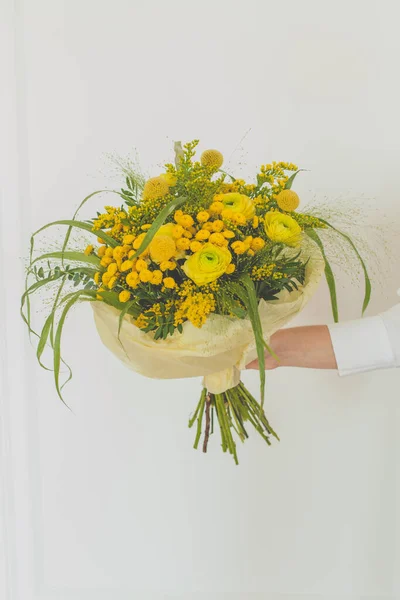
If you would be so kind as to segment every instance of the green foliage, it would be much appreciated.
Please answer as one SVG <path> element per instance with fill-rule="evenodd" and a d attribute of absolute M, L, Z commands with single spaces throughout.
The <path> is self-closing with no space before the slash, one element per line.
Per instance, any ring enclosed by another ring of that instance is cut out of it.
<path fill-rule="evenodd" d="M 331 304 L 333 317 L 335 323 L 339 321 L 339 317 L 338 308 L 336 288 L 335 278 L 331 267 L 328 259 L 326 255 L 324 246 L 320 238 L 315 230 L 311 229 L 307 231 L 307 235 L 317 244 L 320 249 L 322 255 L 325 262 L 325 275 L 329 290 L 330 294 Z"/>

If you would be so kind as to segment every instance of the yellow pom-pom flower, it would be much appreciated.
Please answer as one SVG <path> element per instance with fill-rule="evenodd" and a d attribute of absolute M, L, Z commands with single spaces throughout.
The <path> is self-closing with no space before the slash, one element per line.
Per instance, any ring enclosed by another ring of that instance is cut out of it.
<path fill-rule="evenodd" d="M 300 199 L 297 193 L 289 189 L 281 191 L 277 196 L 276 199 L 278 205 L 280 209 L 287 212 L 291 212 L 297 209 L 300 203 Z"/>
<path fill-rule="evenodd" d="M 128 245 L 132 244 L 135 238 L 135 236 L 131 234 L 128 234 L 123 237 L 123 243 L 124 245 Z"/>
<path fill-rule="evenodd" d="M 246 252 L 247 248 L 246 244 L 244 242 L 240 241 L 234 241 L 231 246 L 234 253 L 238 255 L 243 254 Z"/>
<path fill-rule="evenodd" d="M 171 277 L 165 277 L 163 281 L 164 286 L 168 289 L 173 289 L 176 285 L 176 284 L 175 280 Z"/>
<path fill-rule="evenodd" d="M 227 240 L 223 235 L 222 233 L 217 232 L 211 234 L 209 240 L 210 242 L 219 246 L 224 246 L 228 245 L 228 241 Z"/>
<path fill-rule="evenodd" d="M 114 249 L 109 247 L 106 248 L 105 252 L 105 256 L 112 258 L 113 256 L 117 257 L 117 252 L 120 248 L 122 251 L 122 248 L 118 246 Z M 114 253 L 115 251 L 115 255 Z"/>
<path fill-rule="evenodd" d="M 206 243 L 200 250 L 189 257 L 183 265 L 183 269 L 188 278 L 192 280 L 196 285 L 201 286 L 215 281 L 225 273 L 226 269 L 232 260 L 232 256 L 227 248 L 214 245 L 210 243 Z"/>
<path fill-rule="evenodd" d="M 302 231 L 298 223 L 290 216 L 279 212 L 268 212 L 264 218 L 264 226 L 266 235 L 271 241 L 285 244 L 289 246 L 297 246 L 301 239 L 301 235 Z"/>
<path fill-rule="evenodd" d="M 123 272 L 128 271 L 132 269 L 134 264 L 133 261 L 129 260 L 127 260 L 122 263 L 121 268 L 120 270 Z"/>
<path fill-rule="evenodd" d="M 197 241 L 193 241 L 190 245 L 190 250 L 193 252 L 198 252 L 203 246 L 203 244 L 201 242 Z"/>
<path fill-rule="evenodd" d="M 232 274 L 235 270 L 236 268 L 234 264 L 232 263 L 228 265 L 225 272 L 227 274 Z"/>
<path fill-rule="evenodd" d="M 209 231 L 205 229 L 202 229 L 198 231 L 195 236 L 196 240 L 203 241 L 207 240 L 210 236 L 210 231 Z"/>
<path fill-rule="evenodd" d="M 140 271 L 139 275 L 140 281 L 146 283 L 152 280 L 152 273 L 150 270 L 146 269 L 145 269 L 141 271 Z"/>
<path fill-rule="evenodd" d="M 254 204 L 251 198 L 243 194 L 232 192 L 234 193 L 222 194 L 220 197 L 222 202 L 224 206 L 224 210 L 228 209 L 235 213 L 240 213 L 244 215 L 247 220 L 253 218 L 255 211 Z"/>
<path fill-rule="evenodd" d="M 136 263 L 136 270 L 139 272 L 148 268 L 148 265 L 146 261 L 142 259 L 138 259 Z"/>
<path fill-rule="evenodd" d="M 174 224 L 172 231 L 172 235 L 174 239 L 178 239 L 182 237 L 184 232 L 184 228 L 179 224 L 175 225 Z"/>
<path fill-rule="evenodd" d="M 104 256 L 101 260 L 100 263 L 100 265 L 104 267 L 108 267 L 113 261 L 111 257 Z"/>
<path fill-rule="evenodd" d="M 210 217 L 209 213 L 206 211 L 200 211 L 197 215 L 197 221 L 200 223 L 204 223 L 208 221 Z"/>
<path fill-rule="evenodd" d="M 88 256 L 88 255 L 92 254 L 94 249 L 93 245 L 88 245 L 84 251 L 84 254 Z"/>
<path fill-rule="evenodd" d="M 201 162 L 202 166 L 215 170 L 217 170 L 222 166 L 223 162 L 223 157 L 222 153 L 217 150 L 213 149 L 208 149 L 203 152 L 201 156 Z"/>
<path fill-rule="evenodd" d="M 131 296 L 130 292 L 126 290 L 124 290 L 119 293 L 119 301 L 122 303 L 128 302 Z"/>
<path fill-rule="evenodd" d="M 139 274 L 136 272 L 130 272 L 126 277 L 126 282 L 130 287 L 135 288 L 136 288 L 139 282 Z"/>
<path fill-rule="evenodd" d="M 180 219 L 179 222 L 180 225 L 187 229 L 193 226 L 194 222 L 193 218 L 189 215 L 184 214 Z"/>
<path fill-rule="evenodd" d="M 110 275 L 110 276 L 114 276 L 117 272 L 118 271 L 118 267 L 116 263 L 112 263 L 108 266 L 107 270 Z"/>
<path fill-rule="evenodd" d="M 102 246 L 98 249 L 97 253 L 98 257 L 102 258 L 105 254 L 106 250 L 106 246 Z"/>
<path fill-rule="evenodd" d="M 235 237 L 235 233 L 233 231 L 229 230 L 226 230 L 222 232 L 222 235 L 227 239 L 231 239 Z"/>
<path fill-rule="evenodd" d="M 143 200 L 146 201 L 155 199 L 160 198 L 168 194 L 169 190 L 169 186 L 165 178 L 159 176 L 151 178 L 145 183 L 143 191 Z"/>
<path fill-rule="evenodd" d="M 257 237 L 253 239 L 251 243 L 251 249 L 255 251 L 259 251 L 260 250 L 265 246 L 265 242 L 262 238 L 258 237 Z"/>
<path fill-rule="evenodd" d="M 117 281 L 117 277 L 116 276 L 112 276 L 114 277 L 111 277 L 108 283 L 108 288 L 111 289 L 112 289 Z"/>
<path fill-rule="evenodd" d="M 162 283 L 163 275 L 162 271 L 160 270 L 156 270 L 152 272 L 152 276 L 151 283 L 154 285 L 159 285 Z"/>
<path fill-rule="evenodd" d="M 176 241 L 176 245 L 177 249 L 181 251 L 185 251 L 189 249 L 190 245 L 190 240 L 184 236 Z"/>
<path fill-rule="evenodd" d="M 224 209 L 224 204 L 220 201 L 214 201 L 210 206 L 208 210 L 212 213 L 215 214 L 221 214 L 221 213 Z"/>
<path fill-rule="evenodd" d="M 157 263 L 160 263 L 164 261 L 167 261 L 175 255 L 176 251 L 176 246 L 175 242 L 171 236 L 165 235 L 156 235 L 152 241 L 149 247 L 150 255 L 152 260 Z"/>

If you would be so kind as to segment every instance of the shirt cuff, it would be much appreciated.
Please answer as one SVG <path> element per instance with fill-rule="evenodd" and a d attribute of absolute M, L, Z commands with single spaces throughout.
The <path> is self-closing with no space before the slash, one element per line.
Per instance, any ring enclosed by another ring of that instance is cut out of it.
<path fill-rule="evenodd" d="M 388 368 L 396 366 L 396 361 L 386 326 L 381 315 L 362 319 L 330 325 L 329 329 L 340 376 L 348 375 L 377 369 Z"/>

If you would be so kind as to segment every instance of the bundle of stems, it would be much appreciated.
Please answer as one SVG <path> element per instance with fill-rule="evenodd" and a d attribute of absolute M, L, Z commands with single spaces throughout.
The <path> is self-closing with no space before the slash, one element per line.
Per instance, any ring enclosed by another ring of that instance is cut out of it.
<path fill-rule="evenodd" d="M 190 428 L 197 422 L 197 427 L 194 448 L 197 449 L 202 435 L 204 424 L 203 452 L 207 452 L 210 435 L 214 434 L 214 425 L 216 419 L 219 425 L 221 438 L 221 444 L 223 451 L 231 454 L 237 465 L 238 461 L 234 431 L 243 443 L 249 436 L 246 428 L 250 423 L 268 445 L 271 445 L 270 436 L 280 439 L 270 425 L 262 407 L 246 388 L 241 381 L 239 385 L 220 394 L 212 394 L 203 388 L 198 405 L 189 423 Z"/>

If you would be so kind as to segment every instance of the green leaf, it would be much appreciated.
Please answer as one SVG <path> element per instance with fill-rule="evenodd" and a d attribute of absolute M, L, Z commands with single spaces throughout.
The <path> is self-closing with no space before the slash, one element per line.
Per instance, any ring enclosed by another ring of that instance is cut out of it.
<path fill-rule="evenodd" d="M 63 327 L 68 313 L 77 301 L 93 301 L 95 295 L 94 293 L 89 297 L 90 292 L 83 290 L 69 294 L 63 298 L 62 303 L 66 303 L 62 311 L 57 327 L 54 340 L 54 376 L 57 393 L 62 402 L 65 403 L 61 393 L 60 382 L 61 346 L 61 339 Z"/>
<path fill-rule="evenodd" d="M 298 173 L 302 171 L 306 171 L 306 169 L 300 169 L 298 170 L 290 176 L 285 185 L 285 189 L 291 189 L 293 182 Z"/>
<path fill-rule="evenodd" d="M 179 206 L 184 203 L 188 199 L 185 197 L 178 197 L 171 201 L 168 205 L 163 208 L 154 221 L 148 231 L 141 245 L 131 259 L 132 261 L 145 251 L 151 242 L 155 235 L 159 229 L 164 223 L 168 216 Z"/>
<path fill-rule="evenodd" d="M 51 258 L 56 259 L 62 259 L 66 260 L 71 261 L 90 264 L 100 267 L 100 259 L 95 255 L 86 255 L 81 252 L 76 252 L 70 251 L 64 252 L 58 251 L 60 252 L 53 252 L 44 254 L 34 259 L 30 264 L 30 268 L 37 262 Z"/>
<path fill-rule="evenodd" d="M 265 344 L 261 321 L 258 309 L 258 301 L 255 286 L 248 273 L 239 278 L 246 292 L 245 299 L 245 303 L 249 313 L 249 316 L 252 326 L 256 344 L 257 355 L 259 367 L 260 379 L 261 408 L 263 407 L 265 396 L 265 357 L 264 350 Z"/>
<path fill-rule="evenodd" d="M 324 260 L 325 264 L 325 275 L 329 290 L 330 294 L 331 304 L 334 321 L 336 324 L 339 320 L 338 306 L 337 299 L 335 278 L 331 267 L 326 255 L 325 251 L 324 246 L 319 236 L 314 229 L 310 229 L 305 232 L 318 246 L 320 250 Z"/>
<path fill-rule="evenodd" d="M 363 315 L 368 306 L 370 301 L 372 288 L 371 283 L 366 265 L 354 243 L 350 237 L 346 234 L 339 230 L 323 219 L 318 219 L 323 223 L 341 236 L 349 243 L 356 255 L 361 265 L 364 274 L 365 288 L 362 312 Z"/>

